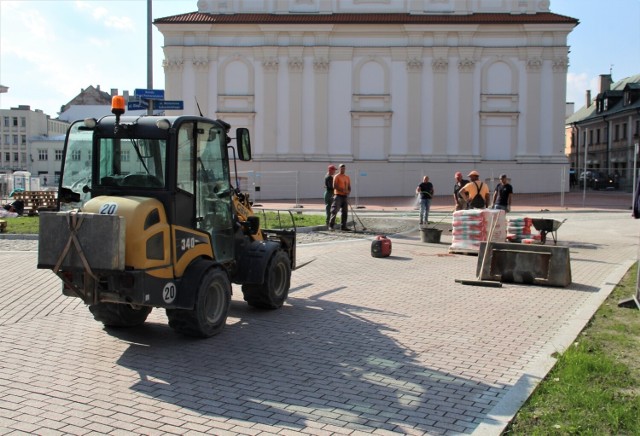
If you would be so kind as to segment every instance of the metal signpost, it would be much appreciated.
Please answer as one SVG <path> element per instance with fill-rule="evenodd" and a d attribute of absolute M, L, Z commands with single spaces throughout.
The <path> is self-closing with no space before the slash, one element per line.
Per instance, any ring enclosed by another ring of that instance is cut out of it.
<path fill-rule="evenodd" d="M 586 137 L 585 139 L 584 164 L 584 170 L 582 174 L 584 176 L 581 181 L 580 177 L 578 178 L 579 182 L 583 183 L 583 192 L 582 205 L 584 208 L 586 199 L 587 176 L 587 169 L 588 147 L 588 143 L 586 143 Z"/>
<path fill-rule="evenodd" d="M 636 280 L 636 290 L 635 295 L 630 298 L 623 300 L 618 303 L 618 306 L 623 307 L 635 308 L 640 309 L 640 263 L 639 265 Z M 637 185 L 637 163 L 639 147 L 639 143 L 635 142 L 634 147 L 633 170 L 633 185 L 632 206 L 632 210 L 634 210 L 637 192 L 636 193 Z"/>
<path fill-rule="evenodd" d="M 634 164 L 633 169 L 634 167 L 633 188 L 633 201 L 635 202 L 636 197 L 637 193 L 636 191 L 637 187 L 637 163 L 639 147 L 639 143 L 637 141 L 634 145 Z M 635 306 L 640 310 L 640 268 L 638 271 L 636 285 L 636 293 L 634 298 Z M 634 206 L 632 205 L 632 211 Z"/>
<path fill-rule="evenodd" d="M 631 206 L 633 211 L 634 204 L 635 202 L 637 183 L 637 163 L 639 147 L 639 143 L 635 142 L 634 147 L 633 171 L 632 201 L 632 205 Z"/>

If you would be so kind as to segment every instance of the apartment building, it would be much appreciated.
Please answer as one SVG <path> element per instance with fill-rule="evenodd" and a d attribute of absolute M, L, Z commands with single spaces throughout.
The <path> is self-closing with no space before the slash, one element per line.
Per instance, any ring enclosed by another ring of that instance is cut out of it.
<path fill-rule="evenodd" d="M 47 136 L 37 136 L 32 138 L 31 141 L 28 170 L 32 175 L 32 177 L 39 177 L 40 187 L 44 188 L 57 186 L 60 177 L 65 134 L 62 134 Z"/>
<path fill-rule="evenodd" d="M 86 88 L 81 89 L 79 94 L 62 106 L 58 119 L 53 119 L 39 110 L 33 110 L 27 105 L 21 105 L 16 108 L 6 109 L 0 109 L 0 174 L 18 171 L 29 171 L 33 177 L 39 178 L 40 187 L 56 187 L 60 176 L 65 134 L 70 124 L 77 120 L 92 117 L 97 118 L 111 114 L 111 99 L 114 95 L 118 95 L 118 89 L 113 88 L 108 92 L 101 91 L 100 85 L 95 86 L 91 85 Z M 131 111 L 130 113 L 142 114 L 146 111 Z M 129 98 L 129 91 L 124 91 L 125 98 Z M 3 87 L 6 93 L 9 88 Z"/>
<path fill-rule="evenodd" d="M 587 91 L 585 105 L 566 119 L 567 145 L 567 153 L 578 178 L 585 170 L 614 176 L 620 189 L 631 189 L 634 168 L 640 168 L 640 160 L 638 160 L 638 147 L 640 140 L 640 74 L 625 78 L 614 83 L 610 74 L 602 74 L 600 78 L 600 90 L 592 100 L 591 91 Z"/>
<path fill-rule="evenodd" d="M 46 135 L 48 126 L 47 121 L 49 117 L 40 110 L 31 111 L 30 106 L 22 105 L 9 109 L 0 109 L 0 171 L 10 171 L 27 170 L 29 150 L 28 149 L 28 138 L 38 135 Z"/>
<path fill-rule="evenodd" d="M 40 175 L 43 182 L 45 177 L 50 185 L 55 180 L 56 170 L 59 174 L 60 167 L 55 168 L 55 164 L 43 166 L 37 164 L 43 161 L 48 161 L 50 156 L 53 160 L 56 155 L 62 153 L 64 135 L 69 123 L 59 120 L 52 119 L 40 110 L 33 110 L 27 105 L 20 106 L 8 109 L 0 109 L 0 173 L 11 173 L 15 171 L 28 171 L 34 176 Z"/>

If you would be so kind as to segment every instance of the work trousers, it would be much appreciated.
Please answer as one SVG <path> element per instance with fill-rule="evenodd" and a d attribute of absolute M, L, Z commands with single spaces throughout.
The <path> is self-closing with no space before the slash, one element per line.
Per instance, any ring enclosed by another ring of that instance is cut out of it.
<path fill-rule="evenodd" d="M 325 207 L 326 215 L 326 225 L 329 225 L 331 213 L 331 210 L 333 202 L 333 192 L 331 191 L 326 190 L 324 196 Z"/>
<path fill-rule="evenodd" d="M 338 210 L 341 210 L 341 227 L 345 229 L 347 225 L 348 213 L 348 197 L 340 195 L 335 195 L 333 199 L 333 203 L 332 205 L 329 226 L 334 227 L 336 219 Z"/>
<path fill-rule="evenodd" d="M 428 224 L 428 219 L 430 208 L 431 203 L 431 199 L 421 199 L 420 202 L 420 224 Z"/>

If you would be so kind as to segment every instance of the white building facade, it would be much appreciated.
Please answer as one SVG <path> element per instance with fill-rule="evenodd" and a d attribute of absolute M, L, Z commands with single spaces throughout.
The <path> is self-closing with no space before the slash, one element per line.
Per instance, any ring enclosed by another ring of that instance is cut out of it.
<path fill-rule="evenodd" d="M 23 105 L 10 109 L 0 109 L 0 197 L 4 196 L 9 193 L 8 186 L 6 182 L 14 172 L 27 172 L 31 174 L 30 189 L 53 188 L 60 174 L 61 159 L 64 143 L 64 136 L 69 124 L 60 120 L 52 119 L 40 110 L 31 110 L 30 106 Z"/>
<path fill-rule="evenodd" d="M 296 171 L 301 197 L 317 196 L 326 164 L 344 163 L 360 176 L 368 176 L 359 191 L 361 196 L 411 195 L 422 174 L 429 174 L 435 185 L 451 185 L 454 171 L 477 169 L 483 176 L 506 171 L 521 192 L 557 192 L 561 185 L 559 174 L 569 165 L 564 149 L 565 94 L 568 59 L 567 37 L 578 20 L 550 13 L 548 0 L 273 0 L 257 1 L 199 0 L 198 11 L 154 21 L 164 38 L 165 95 L 167 100 L 184 100 L 185 110 L 173 113 L 198 113 L 196 100 L 205 115 L 223 119 L 235 127 L 248 127 L 252 133 L 254 160 L 239 169 L 262 174 Z"/>
<path fill-rule="evenodd" d="M 23 170 L 27 170 L 29 163 L 29 138 L 38 135 L 45 135 L 47 131 L 48 116 L 44 114 L 41 110 L 32 111 L 29 106 L 21 106 L 9 109 L 0 109 L 0 172 L 7 172 Z"/>
<path fill-rule="evenodd" d="M 9 173 L 15 171 L 27 171 L 32 172 L 32 163 L 36 160 L 39 149 L 32 144 L 39 138 L 44 138 L 48 141 L 50 137 L 64 135 L 69 124 L 59 120 L 53 120 L 40 110 L 31 110 L 30 106 L 22 105 L 21 106 L 9 109 L 0 109 L 0 173 Z M 62 149 L 62 143 L 59 139 L 58 148 Z"/>

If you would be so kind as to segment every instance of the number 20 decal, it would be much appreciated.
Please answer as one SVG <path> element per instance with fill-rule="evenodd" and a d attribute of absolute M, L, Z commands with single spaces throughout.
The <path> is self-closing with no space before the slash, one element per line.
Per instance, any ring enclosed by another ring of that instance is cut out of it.
<path fill-rule="evenodd" d="M 105 203 L 99 208 L 99 212 L 100 214 L 111 215 L 115 214 L 117 212 L 118 206 L 116 203 Z"/>
<path fill-rule="evenodd" d="M 162 292 L 162 296 L 165 303 L 169 304 L 173 302 L 175 299 L 177 294 L 177 290 L 175 284 L 172 282 L 168 282 L 164 287 Z"/>

